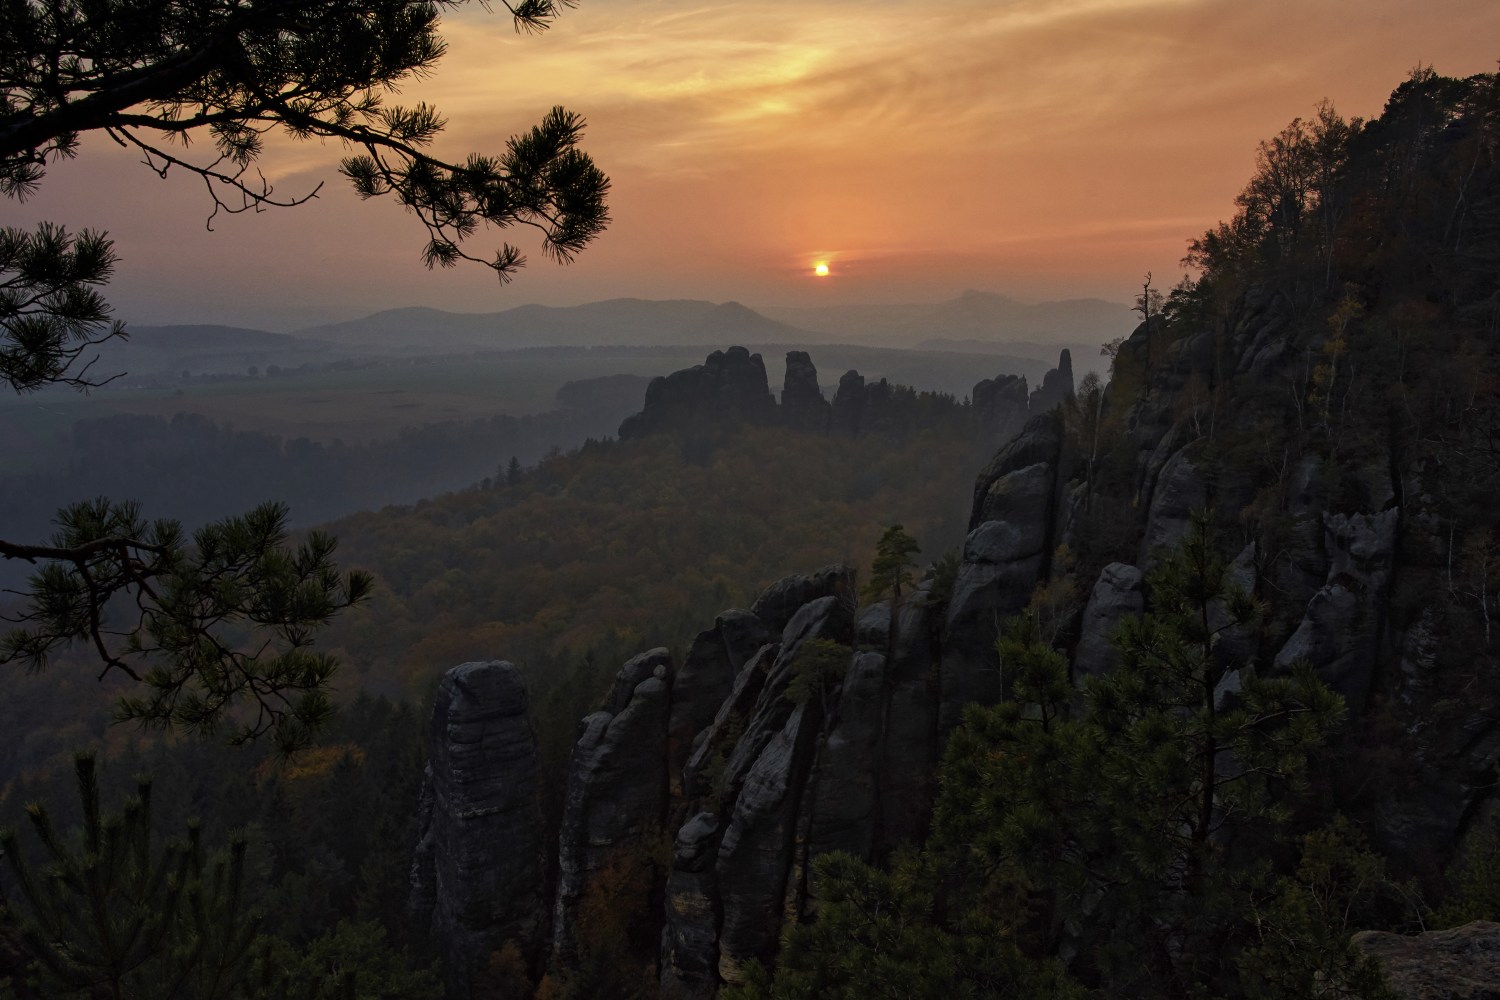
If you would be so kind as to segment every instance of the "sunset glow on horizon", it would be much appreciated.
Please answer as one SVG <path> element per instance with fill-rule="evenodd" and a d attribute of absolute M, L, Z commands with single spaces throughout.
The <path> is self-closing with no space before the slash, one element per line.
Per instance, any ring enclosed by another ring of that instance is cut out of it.
<path fill-rule="evenodd" d="M 213 220 L 199 185 L 184 175 L 161 180 L 103 139 L 86 138 L 77 160 L 54 165 L 33 200 L 3 203 L 7 226 L 44 220 L 110 231 L 122 260 L 108 294 L 127 322 L 221 322 L 283 329 L 413 304 L 476 313 L 531 303 L 573 304 L 615 297 L 731 299 L 753 304 L 938 301 L 970 288 L 1034 300 L 1092 296 L 1127 302 L 1146 271 L 1175 280 L 1187 241 L 1230 214 L 1255 161 L 1256 144 L 1327 97 L 1347 116 L 1371 117 L 1416 64 L 1455 76 L 1494 71 L 1500 52 L 1500 5 L 1490 0 L 1441 0 L 1419 7 L 1402 0 L 1271 0 L 1235 6 L 1216 0 L 961 0 L 936 7 L 907 0 L 732 3 L 688 7 L 663 0 L 586 0 L 541 35 L 516 34 L 506 18 L 466 4 L 446 16 L 449 53 L 429 78 L 413 81 L 395 101 L 433 104 L 450 123 L 433 152 L 451 159 L 500 151 L 507 136 L 527 128 L 558 103 L 588 120 L 584 147 L 613 179 L 610 229 L 566 268 L 545 259 L 531 232 L 479 232 L 471 246 L 482 257 L 509 239 L 531 262 L 505 287 L 479 266 L 430 273 L 420 265 L 421 225 L 393 204 L 360 203 L 337 173 L 338 146 L 275 138 L 260 165 L 279 193 L 321 192 L 303 207 Z M 797 247 L 839 247 L 810 261 L 800 258 Z"/>

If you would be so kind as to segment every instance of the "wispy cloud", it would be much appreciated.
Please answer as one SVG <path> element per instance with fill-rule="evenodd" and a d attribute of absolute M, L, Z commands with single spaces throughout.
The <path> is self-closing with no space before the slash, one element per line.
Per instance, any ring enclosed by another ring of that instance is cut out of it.
<path fill-rule="evenodd" d="M 1228 212 L 1253 163 L 1255 143 L 1328 96 L 1347 114 L 1372 115 L 1405 72 L 1420 62 L 1451 74 L 1492 70 L 1500 53 L 1500 4 L 1492 0 L 1025 0 L 772 0 L 695 4 L 663 0 L 587 0 L 541 36 L 515 34 L 506 18 L 471 5 L 454 8 L 443 28 L 451 49 L 434 74 L 397 98 L 434 103 L 451 123 L 437 152 L 492 151 L 559 102 L 587 116 L 587 148 L 615 180 L 611 231 L 562 277 L 539 265 L 512 287 L 512 295 L 578 301 L 598 291 L 772 299 L 796 296 L 817 253 L 842 261 L 842 288 L 929 288 L 934 296 L 967 286 L 1129 293 L 1139 272 L 1171 273 L 1187 239 Z M 348 231 L 302 237 L 323 254 L 329 292 L 378 303 L 433 287 L 450 308 L 496 308 L 490 276 L 460 273 L 433 278 L 414 268 L 411 221 L 389 206 L 359 206 L 330 188 L 320 220 L 348 210 Z M 333 176 L 337 145 L 281 143 L 264 166 L 283 191 L 303 191 Z M 316 273 L 269 236 L 251 235 L 214 243 L 220 273 L 280 266 L 297 283 Z M 185 257 L 175 242 L 158 236 L 160 210 L 124 198 L 112 228 L 125 248 L 162 241 L 160 261 Z M 69 181 L 59 180 L 56 195 L 66 204 Z"/>

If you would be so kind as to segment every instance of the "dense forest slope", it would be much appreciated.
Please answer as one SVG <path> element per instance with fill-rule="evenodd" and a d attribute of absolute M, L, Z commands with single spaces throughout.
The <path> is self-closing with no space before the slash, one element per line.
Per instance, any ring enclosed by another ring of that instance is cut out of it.
<path fill-rule="evenodd" d="M 329 639 L 346 664 L 339 686 L 347 697 L 360 689 L 415 701 L 427 695 L 446 666 L 499 649 L 527 665 L 534 694 L 555 721 L 541 728 L 563 759 L 575 724 L 626 650 L 647 642 L 674 643 L 694 622 L 726 605 L 748 602 L 763 584 L 799 564 L 864 558 L 892 510 L 906 519 L 933 557 L 960 544 L 965 521 L 949 500 L 1004 429 L 952 398 L 875 383 L 871 389 L 918 416 L 834 437 L 775 425 L 623 442 L 600 440 L 509 469 L 512 419 L 430 428 L 384 447 L 322 448 L 184 418 L 124 448 L 113 429 L 95 424 L 88 454 L 125 475 L 154 510 L 199 517 L 205 502 L 236 510 L 264 492 L 296 497 L 306 488 L 326 503 L 347 501 L 342 483 L 386 489 L 406 476 L 448 465 L 494 472 L 457 493 L 343 518 L 332 524 L 344 563 L 368 567 L 380 581 L 372 604 L 335 622 Z M 16 736 L 0 745 L 0 804 L 11 814 L 48 787 L 44 776 L 67 772 L 69 749 L 102 741 L 113 752 L 140 738 L 135 730 L 108 726 L 118 685 L 99 685 L 85 651 L 77 651 L 42 674 L 8 676 L 0 727 Z M 615 406 L 620 393 L 576 382 L 563 394 Z M 26 488 L 5 492 L 8 505 L 37 507 Z M 641 407 L 643 384 L 635 381 L 634 408 Z"/>
<path fill-rule="evenodd" d="M 1346 122 L 1328 105 L 1266 142 L 1234 218 L 1193 242 L 1188 259 L 1200 272 L 1165 296 L 1146 287 L 1138 304 L 1144 322 L 1116 349 L 1110 385 L 1082 384 L 1001 448 L 975 482 L 961 560 L 933 566 L 918 589 L 902 586 L 912 557 L 897 532 L 882 539 L 870 589 L 845 565 L 782 580 L 746 610 L 706 617 L 687 653 L 650 649 L 627 661 L 573 747 L 556 849 L 529 835 L 527 697 L 511 665 L 471 662 L 444 680 L 432 730 L 413 903 L 446 955 L 450 996 L 481 995 L 491 948 L 537 956 L 545 996 L 773 996 L 1227 996 L 1388 995 L 1376 968 L 1348 939 L 1360 924 L 1409 929 L 1431 920 L 1495 915 L 1489 799 L 1500 748 L 1492 625 L 1497 589 L 1495 420 L 1500 407 L 1500 79 L 1451 80 L 1422 70 L 1395 91 L 1379 119 Z M 470 839 L 466 818 L 500 810 L 518 840 Z M 735 391 L 732 409 L 746 414 L 761 404 Z"/>
<path fill-rule="evenodd" d="M 243 900 L 277 916 L 261 926 L 273 946 L 305 957 L 302 972 L 360 968 L 398 997 L 431 996 L 436 981 L 423 972 L 432 952 L 409 932 L 407 879 L 416 830 L 425 709 L 446 666 L 501 650 L 525 665 L 539 765 L 534 784 L 546 837 L 554 839 L 563 813 L 563 780 L 578 718 L 590 710 L 628 648 L 679 641 L 692 623 L 726 605 L 749 602 L 762 585 L 798 563 L 864 559 L 892 511 L 900 512 L 933 556 L 960 544 L 964 514 L 949 501 L 1006 429 L 957 399 L 846 375 L 860 389 L 860 423 L 800 430 L 779 421 L 757 426 L 706 415 L 687 426 L 628 441 L 597 441 L 500 474 L 461 492 L 337 521 L 343 562 L 369 567 L 380 583 L 372 604 L 336 622 L 329 637 L 346 664 L 338 682 L 346 707 L 319 747 L 292 762 L 279 762 L 268 746 L 232 748 L 109 725 L 114 701 L 129 685 L 96 683 L 97 668 L 81 650 L 39 674 L 8 676 L 0 729 L 14 736 L 0 744 L 0 824 L 26 828 L 26 804 L 45 801 L 60 830 L 81 819 L 69 772 L 75 747 L 99 747 L 106 800 L 123 798 L 141 770 L 155 775 L 155 830 L 168 839 L 192 816 L 204 817 L 203 842 L 212 849 L 242 830 L 249 846 Z M 0 989 L 16 968 L 0 914 Z M 812 361 L 800 352 L 792 373 L 818 384 Z M 13 892 L 12 872 L 0 869 L 0 894 Z M 25 836 L 21 847 L 33 859 L 44 851 Z M 761 394 L 776 408 L 762 369 Z M 205 448 L 208 465 L 229 459 Z"/>

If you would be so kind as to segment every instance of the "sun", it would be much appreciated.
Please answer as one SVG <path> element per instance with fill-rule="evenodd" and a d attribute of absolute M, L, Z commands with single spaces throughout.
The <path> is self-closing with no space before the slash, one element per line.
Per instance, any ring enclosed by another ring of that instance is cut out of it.
<path fill-rule="evenodd" d="M 813 272 L 816 277 L 827 277 L 830 273 L 830 267 L 827 261 L 819 261 L 814 265 Z"/>

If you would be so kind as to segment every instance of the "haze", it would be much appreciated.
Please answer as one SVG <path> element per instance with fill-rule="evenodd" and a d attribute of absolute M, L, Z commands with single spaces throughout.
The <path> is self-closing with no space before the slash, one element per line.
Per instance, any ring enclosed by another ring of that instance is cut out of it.
<path fill-rule="evenodd" d="M 1418 63 L 1457 76 L 1493 70 L 1500 6 L 1491 0 L 1229 3 L 1222 0 L 964 0 L 938 5 L 892 0 L 686 4 L 615 0 L 583 3 L 542 36 L 516 36 L 505 17 L 466 6 L 448 18 L 449 53 L 433 78 L 415 83 L 404 97 L 434 103 L 450 120 L 439 153 L 490 151 L 559 102 L 589 119 L 587 148 L 614 180 L 610 231 L 571 267 L 557 268 L 519 236 L 532 262 L 509 287 L 479 267 L 429 274 L 420 263 L 421 227 L 392 204 L 360 204 L 337 174 L 338 147 L 278 142 L 262 165 L 280 193 L 301 194 L 325 184 L 317 201 L 300 208 L 205 221 L 210 207 L 197 181 L 181 175 L 161 180 L 101 139 L 90 139 L 75 162 L 56 165 L 32 201 L 3 203 L 5 224 L 28 225 L 39 219 L 106 229 L 115 237 L 123 261 L 109 292 L 120 316 L 133 323 L 221 323 L 285 330 L 405 305 L 488 313 L 527 303 L 568 305 L 621 296 L 741 301 L 758 307 L 943 300 L 971 287 L 1036 300 L 1091 296 L 1126 303 L 1146 270 L 1172 283 L 1187 239 L 1230 213 L 1262 139 L 1327 97 L 1347 116 L 1376 115 L 1394 83 Z M 828 277 L 812 276 L 817 261 L 829 262 Z"/>

